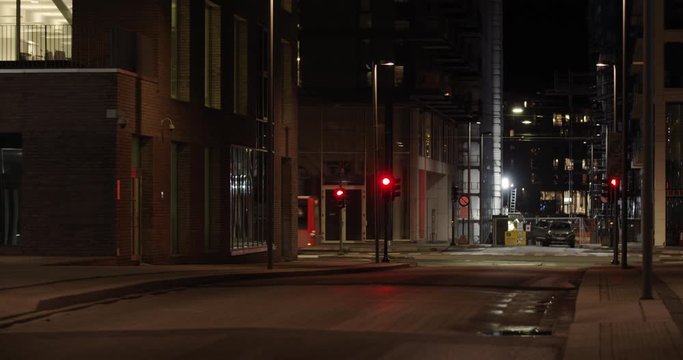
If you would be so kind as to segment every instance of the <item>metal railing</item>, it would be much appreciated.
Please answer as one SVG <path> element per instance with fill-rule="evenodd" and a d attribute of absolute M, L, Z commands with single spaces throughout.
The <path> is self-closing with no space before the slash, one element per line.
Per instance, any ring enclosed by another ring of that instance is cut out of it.
<path fill-rule="evenodd" d="M 43 62 L 52 61 L 69 61 L 72 57 L 72 27 L 69 25 L 19 25 L 0 25 L 0 61 L 13 61 L 30 62 L 39 61 Z"/>

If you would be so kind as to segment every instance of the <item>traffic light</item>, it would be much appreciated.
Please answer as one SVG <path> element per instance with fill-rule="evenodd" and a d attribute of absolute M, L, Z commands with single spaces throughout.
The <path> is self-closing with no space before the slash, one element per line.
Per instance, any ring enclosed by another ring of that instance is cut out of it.
<path fill-rule="evenodd" d="M 393 177 L 389 175 L 382 175 L 379 180 L 380 190 L 382 197 L 386 198 L 390 198 L 392 194 L 394 181 Z"/>
<path fill-rule="evenodd" d="M 601 182 L 601 187 L 600 191 L 601 201 L 606 204 L 609 200 L 610 196 L 610 187 L 607 181 L 603 179 Z"/>
<path fill-rule="evenodd" d="M 617 198 L 619 193 L 620 179 L 616 177 L 612 177 L 609 182 L 610 190 L 611 188 L 611 193 L 614 198 Z"/>
<path fill-rule="evenodd" d="M 612 178 L 611 178 L 609 183 L 610 187 L 614 189 L 618 189 L 619 187 L 619 179 L 615 177 L 614 177 Z"/>
<path fill-rule="evenodd" d="M 395 198 L 395 197 L 399 197 L 401 193 L 401 179 L 399 178 L 395 178 L 394 181 L 392 193 L 392 197 Z"/>
<path fill-rule="evenodd" d="M 459 192 L 459 188 L 453 184 L 451 188 L 451 200 L 452 202 L 456 202 L 458 198 Z"/>
<path fill-rule="evenodd" d="M 345 199 L 346 197 L 346 192 L 344 188 L 340 186 L 334 190 L 334 196 L 337 202 L 338 207 L 342 208 L 345 207 L 346 203 Z"/>

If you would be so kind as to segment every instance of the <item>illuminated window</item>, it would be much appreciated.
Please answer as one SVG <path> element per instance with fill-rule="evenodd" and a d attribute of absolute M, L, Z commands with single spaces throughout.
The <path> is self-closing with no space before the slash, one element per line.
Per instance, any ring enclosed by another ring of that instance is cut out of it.
<path fill-rule="evenodd" d="M 557 159 L 553 159 L 552 165 L 553 163 L 553 169 L 556 170 L 558 169 L 559 165 L 559 159 L 555 158 Z"/>
<path fill-rule="evenodd" d="M 563 115 L 558 113 L 554 113 L 556 114 L 553 114 L 553 126 L 563 126 Z"/>
<path fill-rule="evenodd" d="M 565 158 L 564 161 L 564 170 L 569 171 L 573 171 L 574 169 L 574 163 L 573 159 L 569 158 Z"/>

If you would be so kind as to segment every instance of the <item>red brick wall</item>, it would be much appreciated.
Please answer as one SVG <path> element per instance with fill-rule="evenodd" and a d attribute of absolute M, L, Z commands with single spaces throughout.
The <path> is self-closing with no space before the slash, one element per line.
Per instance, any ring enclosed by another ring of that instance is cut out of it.
<path fill-rule="evenodd" d="M 116 73 L 12 73 L 2 72 L 0 76 L 0 100 L 3 110 L 0 116 L 0 132 L 18 132 L 22 133 L 23 147 L 21 206 L 21 247 L 24 252 L 30 254 L 71 255 L 114 255 L 116 249 L 113 223 L 115 195 L 114 166 L 116 159 L 116 120 L 106 118 L 106 108 L 115 108 Z"/>
<path fill-rule="evenodd" d="M 172 100 L 170 94 L 170 1 L 150 0 L 88 1 L 76 0 L 74 4 L 74 55 L 85 65 L 106 65 L 113 53 L 110 40 L 113 29 L 117 28 L 146 37 L 148 47 L 138 49 L 138 63 L 153 64 L 139 74 L 123 71 L 105 73 L 89 72 L 14 74 L 0 73 L 0 132 L 19 132 L 23 134 L 25 180 L 22 193 L 22 249 L 27 253 L 82 255 L 118 255 L 123 262 L 131 259 L 131 144 L 134 138 L 141 139 L 142 220 L 141 261 L 157 263 L 200 261 L 206 259 L 235 260 L 229 256 L 229 165 L 228 149 L 232 145 L 255 146 L 256 67 L 250 66 L 249 115 L 241 116 L 232 114 L 232 13 L 236 12 L 250 22 L 250 48 L 256 48 L 254 32 L 258 23 L 267 23 L 267 8 L 249 0 L 231 1 L 215 0 L 223 8 L 223 111 L 203 107 L 203 2 L 191 1 L 192 12 L 191 51 L 189 55 L 191 79 L 189 101 Z M 294 242 L 290 248 L 296 248 L 296 223 L 292 220 L 287 229 L 281 229 L 282 211 L 290 212 L 290 219 L 296 219 L 295 198 L 281 200 L 281 185 L 296 187 L 296 110 L 290 110 L 288 125 L 276 124 L 275 186 L 272 192 L 275 200 L 275 239 L 278 249 L 282 249 L 281 239 Z M 180 160 L 180 254 L 171 256 L 169 214 L 171 141 L 185 144 Z M 204 243 L 204 149 L 207 145 L 214 149 L 212 224 L 211 235 L 218 247 L 213 253 L 207 254 Z M 282 181 L 279 169 L 283 155 L 295 159 L 290 181 Z M 291 44 L 295 44 L 296 29 L 293 15 L 285 15 L 280 23 L 289 29 L 285 36 Z M 118 126 L 115 118 L 106 118 L 106 109 L 114 109 L 127 120 L 123 129 Z M 176 127 L 172 133 L 168 129 L 168 123 L 160 124 L 168 116 Z M 262 260 L 258 255 L 239 258 Z M 276 111 L 283 111 L 277 98 Z M 116 199 L 117 179 L 120 197 Z M 281 251 L 276 251 L 276 259 L 280 259 Z"/>

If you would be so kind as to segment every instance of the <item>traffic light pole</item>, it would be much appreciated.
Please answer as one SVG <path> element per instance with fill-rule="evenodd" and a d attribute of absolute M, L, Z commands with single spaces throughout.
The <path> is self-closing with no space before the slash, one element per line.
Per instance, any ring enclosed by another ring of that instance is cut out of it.
<path fill-rule="evenodd" d="M 451 192 L 451 199 L 452 207 L 451 212 L 452 210 L 451 217 L 451 223 L 452 239 L 450 244 L 449 247 L 454 246 L 456 246 L 456 226 L 457 226 L 456 222 L 457 200 L 457 188 L 454 183 L 453 185 L 452 183 Z"/>
<path fill-rule="evenodd" d="M 610 237 L 612 242 L 613 248 L 613 258 L 611 262 L 612 264 L 617 265 L 619 264 L 619 239 L 618 232 L 619 232 L 617 206 L 617 191 L 612 187 L 610 187 L 611 213 L 610 218 L 613 222 L 610 227 Z"/>
<path fill-rule="evenodd" d="M 393 177 L 393 66 L 392 69 L 392 75 L 387 80 L 386 90 L 384 91 L 385 95 L 385 172 Z M 392 225 L 393 221 L 391 205 L 392 203 L 393 197 L 390 192 L 385 198 L 385 228 L 384 251 L 382 262 L 389 262 L 388 251 L 388 242 L 392 237 Z"/>

